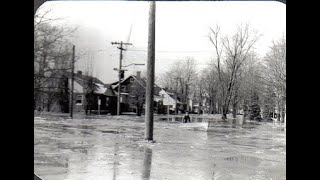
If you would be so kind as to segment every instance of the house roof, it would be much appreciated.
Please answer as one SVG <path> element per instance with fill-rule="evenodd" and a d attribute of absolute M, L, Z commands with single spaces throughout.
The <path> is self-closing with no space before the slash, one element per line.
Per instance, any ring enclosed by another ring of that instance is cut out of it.
<path fill-rule="evenodd" d="M 92 78 L 93 81 L 97 86 L 98 87 L 95 93 L 100 94 L 102 94 L 108 96 L 115 96 L 115 94 L 111 85 L 112 84 L 105 84 L 100 80 L 97 78 L 91 76 L 75 73 L 74 74 L 74 80 L 82 86 L 84 87 L 87 82 Z M 65 75 L 69 78 L 71 78 L 71 72 L 65 72 Z"/>
<path fill-rule="evenodd" d="M 98 79 L 94 77 L 90 76 L 77 73 L 74 73 L 74 77 L 75 81 L 79 82 L 78 81 L 81 83 L 81 81 L 83 82 L 87 82 L 91 77 L 94 83 L 104 85 L 104 83 Z M 65 75 L 70 78 L 71 76 L 71 72 L 67 72 L 66 70 Z"/>
<path fill-rule="evenodd" d="M 137 78 L 137 76 L 133 75 L 131 75 L 121 81 L 121 84 L 129 81 L 130 78 L 134 78 L 142 87 L 146 88 L 146 79 L 144 78 Z M 162 88 L 155 84 L 154 85 L 154 94 L 159 94 L 159 93 L 162 89 Z M 111 84 L 113 89 L 117 88 L 119 83 L 118 82 L 117 80 L 116 82 L 115 82 Z"/>
<path fill-rule="evenodd" d="M 96 93 L 100 94 L 104 94 L 107 90 L 106 86 L 105 88 L 104 85 L 100 84 L 97 84 L 98 88 L 96 91 Z"/>
<path fill-rule="evenodd" d="M 109 96 L 115 96 L 115 94 L 111 85 L 109 84 L 105 84 L 104 86 L 106 89 L 104 93 L 104 95 Z"/>
<path fill-rule="evenodd" d="M 162 89 L 170 98 L 175 99 L 174 93 L 168 92 L 167 90 L 163 89 Z M 177 96 L 177 103 L 181 103 L 180 100 L 179 96 L 178 98 Z"/>
<path fill-rule="evenodd" d="M 175 92 L 172 90 L 167 89 L 163 89 L 171 98 L 175 98 Z M 178 97 L 177 96 L 177 100 L 180 101 L 180 98 Z"/>

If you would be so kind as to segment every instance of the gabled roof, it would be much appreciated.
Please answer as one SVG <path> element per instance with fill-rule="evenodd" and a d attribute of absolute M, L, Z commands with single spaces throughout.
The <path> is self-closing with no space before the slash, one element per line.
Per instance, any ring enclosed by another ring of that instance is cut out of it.
<path fill-rule="evenodd" d="M 146 79 L 144 78 L 138 78 L 134 75 L 131 75 L 121 81 L 121 85 L 122 84 L 127 81 L 131 78 L 134 78 L 142 87 L 146 88 Z M 159 94 L 159 93 L 162 89 L 162 88 L 155 84 L 154 85 L 154 94 Z M 113 89 L 117 88 L 119 83 L 118 82 L 117 80 L 116 82 L 115 82 L 111 84 Z"/>
<path fill-rule="evenodd" d="M 134 78 L 137 79 L 133 76 L 135 75 L 131 75 L 121 80 L 121 84 L 124 84 L 122 83 L 127 82 L 130 78 Z M 119 82 L 120 81 L 116 81 L 112 83 L 111 84 L 113 88 L 116 88 L 118 86 Z M 144 84 L 143 86 L 145 87 Z"/>
<path fill-rule="evenodd" d="M 108 96 L 115 96 L 115 94 L 111 85 L 112 84 L 105 84 L 97 78 L 91 76 L 75 73 L 74 74 L 74 78 L 75 82 L 79 83 L 80 85 L 84 87 L 88 81 L 89 81 L 91 77 L 93 81 L 97 86 L 99 88 L 94 93 L 101 94 Z M 69 78 L 71 78 L 71 72 L 65 72 L 65 75 Z"/>
<path fill-rule="evenodd" d="M 165 89 L 164 90 L 170 97 L 175 98 L 175 92 L 173 90 Z M 181 98 L 177 97 L 177 100 L 180 101 L 180 99 Z"/>
<path fill-rule="evenodd" d="M 175 99 L 175 97 L 174 93 L 167 91 L 166 89 L 162 88 L 162 89 L 167 95 L 173 99 Z M 177 97 L 177 103 L 180 103 L 180 99 L 181 98 Z"/>
<path fill-rule="evenodd" d="M 111 84 L 105 84 L 104 86 L 106 89 L 104 93 L 103 94 L 107 96 L 115 96 L 115 92 L 114 92 L 112 87 Z"/>
<path fill-rule="evenodd" d="M 104 85 L 104 83 L 98 79 L 94 77 L 86 75 L 75 73 L 74 72 L 74 77 L 75 81 L 76 81 L 80 84 L 82 85 L 84 84 L 80 82 L 87 82 L 91 77 L 94 83 Z M 64 74 L 69 78 L 71 78 L 71 72 L 67 72 L 67 70 Z"/>

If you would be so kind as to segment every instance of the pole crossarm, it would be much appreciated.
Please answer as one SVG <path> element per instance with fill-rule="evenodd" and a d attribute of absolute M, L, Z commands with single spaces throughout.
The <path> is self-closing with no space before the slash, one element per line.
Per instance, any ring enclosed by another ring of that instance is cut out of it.
<path fill-rule="evenodd" d="M 143 63 L 139 64 L 141 63 L 131 63 L 131 64 L 123 66 L 121 67 L 127 67 L 133 65 L 146 65 Z"/>

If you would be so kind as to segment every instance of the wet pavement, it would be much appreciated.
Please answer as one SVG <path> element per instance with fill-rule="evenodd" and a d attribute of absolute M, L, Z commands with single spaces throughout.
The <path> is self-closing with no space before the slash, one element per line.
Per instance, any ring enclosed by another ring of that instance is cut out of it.
<path fill-rule="evenodd" d="M 103 116 L 99 117 L 67 119 L 66 117 L 50 117 L 44 118 L 34 117 L 34 172 L 41 178 L 45 180 L 98 180 L 102 179 L 106 180 L 167 179 L 201 180 L 250 179 L 286 179 L 286 135 L 285 128 L 278 124 L 263 122 L 256 122 L 248 121 L 244 123 L 240 120 L 212 121 L 207 132 L 199 130 L 195 128 L 189 129 L 181 127 L 180 118 L 155 117 L 154 128 L 154 137 L 155 143 L 148 143 L 144 141 L 144 117 L 126 116 L 119 117 L 113 116 Z M 192 117 L 192 121 L 201 121 L 201 116 Z"/>

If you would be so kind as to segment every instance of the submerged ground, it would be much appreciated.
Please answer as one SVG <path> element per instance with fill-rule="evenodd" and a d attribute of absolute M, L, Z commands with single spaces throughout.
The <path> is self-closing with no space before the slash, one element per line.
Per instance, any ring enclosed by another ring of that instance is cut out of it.
<path fill-rule="evenodd" d="M 103 180 L 169 179 L 175 180 L 180 179 L 186 180 L 237 179 L 286 179 L 286 133 L 284 127 L 273 123 L 248 121 L 244 123 L 238 120 L 230 119 L 226 122 L 218 121 L 211 123 L 207 132 L 194 128 L 183 128 L 179 119 L 169 119 L 165 117 L 156 116 L 154 124 L 154 137 L 155 143 L 148 143 L 144 141 L 144 117 L 128 116 L 112 116 L 78 117 L 72 119 L 56 116 L 43 116 L 34 118 L 34 172 L 44 180 Z M 201 120 L 202 116 L 194 115 L 193 120 Z"/>

